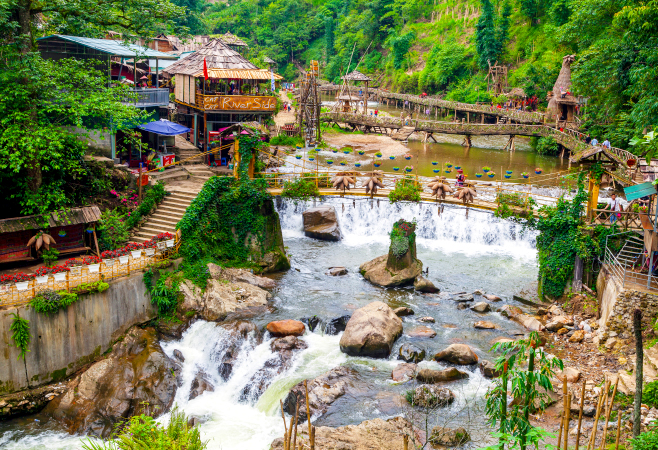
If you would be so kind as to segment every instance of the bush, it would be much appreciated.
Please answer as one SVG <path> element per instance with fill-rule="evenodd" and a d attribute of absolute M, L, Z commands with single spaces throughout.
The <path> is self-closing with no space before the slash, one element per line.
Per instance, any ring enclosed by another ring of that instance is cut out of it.
<path fill-rule="evenodd" d="M 538 154 L 542 155 L 555 156 L 559 155 L 559 146 L 553 137 L 549 136 L 550 137 L 543 137 L 538 140 L 535 148 Z"/>
<path fill-rule="evenodd" d="M 73 294 L 98 293 L 103 292 L 109 288 L 109 284 L 100 280 L 95 282 L 81 284 L 70 289 Z"/>
<path fill-rule="evenodd" d="M 405 177 L 397 181 L 396 180 L 395 188 L 391 191 L 389 193 L 388 197 L 390 202 L 393 203 L 400 201 L 407 201 L 420 202 L 421 198 L 420 194 L 422 191 L 422 185 L 415 185 L 415 180 L 411 177 Z"/>
<path fill-rule="evenodd" d="M 658 407 L 658 380 L 645 384 L 642 394 L 642 403 L 646 404 L 650 407 Z"/>
<path fill-rule="evenodd" d="M 157 204 L 161 202 L 166 197 L 167 193 L 162 182 L 158 182 L 156 185 L 152 186 L 147 190 L 141 203 L 129 216 L 125 223 L 128 230 L 135 226 L 156 207 Z"/>
<path fill-rule="evenodd" d="M 499 193 L 496 198 L 496 202 L 504 204 L 516 206 L 520 207 L 524 207 L 526 205 L 526 201 L 521 194 L 515 193 Z"/>
<path fill-rule="evenodd" d="M 157 307 L 159 316 L 162 317 L 167 317 L 171 316 L 178 306 L 179 294 L 179 279 L 170 279 L 163 275 L 159 277 L 155 285 L 153 285 L 152 278 L 154 274 L 153 270 L 149 269 L 144 275 L 143 279 L 151 298 L 151 304 Z M 159 274 L 160 271 L 156 269 Z"/>
<path fill-rule="evenodd" d="M 297 136 L 277 135 L 279 136 L 272 137 L 270 141 L 270 145 L 289 146 L 296 146 L 297 144 L 306 145 L 302 137 Z"/>
<path fill-rule="evenodd" d="M 654 450 L 658 448 L 658 431 L 653 430 L 642 433 L 635 438 L 630 440 L 631 446 L 633 450 Z"/>
<path fill-rule="evenodd" d="M 290 199 L 306 201 L 320 196 L 319 191 L 314 181 L 301 178 L 299 178 L 293 181 L 286 181 L 280 197 Z"/>
<path fill-rule="evenodd" d="M 106 210 L 101 215 L 101 219 L 99 223 L 99 233 L 98 237 L 100 249 L 104 251 L 121 247 L 126 244 L 129 238 L 128 228 L 125 222 L 125 216 L 121 214 L 118 209 L 113 210 Z"/>
<path fill-rule="evenodd" d="M 45 265 L 50 268 L 57 260 L 59 255 L 59 251 L 54 248 L 50 248 L 52 249 L 47 249 L 43 251 L 41 255 Z"/>
<path fill-rule="evenodd" d="M 38 292 L 38 295 L 31 299 L 29 304 L 34 308 L 34 310 L 40 313 L 48 315 L 57 313 L 59 310 L 67 307 L 78 299 L 77 293 L 69 293 L 65 291 L 60 291 L 58 292 L 48 289 Z"/>

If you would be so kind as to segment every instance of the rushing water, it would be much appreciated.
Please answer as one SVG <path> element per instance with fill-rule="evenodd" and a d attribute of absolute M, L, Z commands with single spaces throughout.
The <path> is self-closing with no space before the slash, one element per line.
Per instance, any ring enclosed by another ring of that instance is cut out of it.
<path fill-rule="evenodd" d="M 277 201 L 285 243 L 291 258 L 292 270 L 276 276 L 278 287 L 273 291 L 272 311 L 250 319 L 260 328 L 272 320 L 317 316 L 323 319 L 339 317 L 376 300 L 385 302 L 392 307 L 410 306 L 416 315 L 403 318 L 405 334 L 396 343 L 391 357 L 384 359 L 346 357 L 339 349 L 340 336 L 324 335 L 321 330 L 303 335 L 309 348 L 296 353 L 290 368 L 268 380 L 270 387 L 259 397 L 242 395 L 252 379 L 274 355 L 270 349 L 271 338 L 266 334 L 262 344 L 253 339 L 245 340 L 231 376 L 224 382 L 216 370 L 227 348 L 226 341 L 227 331 L 218 324 L 200 321 L 192 325 L 180 340 L 163 343 L 163 350 L 171 356 L 176 349 L 183 353 L 182 387 L 178 390 L 175 401 L 186 413 L 199 419 L 202 434 L 213 449 L 267 449 L 272 440 L 283 435 L 279 404 L 291 387 L 301 380 L 315 377 L 339 365 L 346 365 L 358 371 L 358 381 L 354 389 L 334 403 L 328 414 L 316 420 L 317 425 L 340 426 L 378 417 L 386 418 L 408 413 L 401 396 L 414 384 L 394 384 L 390 377 L 400 345 L 408 341 L 422 347 L 431 355 L 452 343 L 467 342 L 481 358 L 493 358 L 486 353 L 495 337 L 522 334 L 524 330 L 494 312 L 483 315 L 467 310 L 458 310 L 455 303 L 444 295 L 421 295 L 408 288 L 382 289 L 369 284 L 357 273 L 360 264 L 387 252 L 389 239 L 387 233 L 398 218 L 417 219 L 418 256 L 429 269 L 428 277 L 445 293 L 481 289 L 500 296 L 507 302 L 512 302 L 512 295 L 536 276 L 535 233 L 525 233 L 516 224 L 496 219 L 489 213 L 466 209 L 447 206 L 440 215 L 435 204 L 390 205 L 387 201 L 348 198 L 326 198 L 325 203 L 336 207 L 344 239 L 338 243 L 313 240 L 303 236 L 301 213 L 314 202 L 308 204 Z M 474 438 L 474 447 L 487 442 L 489 434 L 484 422 L 483 396 L 490 384 L 476 368 L 470 368 L 470 378 L 446 385 L 456 394 L 457 402 L 441 411 L 436 423 L 465 426 Z M 0 449 L 60 449 L 81 448 L 80 437 L 64 434 L 53 422 L 42 424 L 29 418 L 0 425 Z M 199 369 L 207 373 L 215 388 L 214 392 L 206 392 L 192 400 L 188 400 L 190 385 Z M 437 323 L 424 324 L 438 332 L 434 339 L 410 339 L 405 333 L 419 324 L 417 318 L 432 315 Z M 499 330 L 474 330 L 473 323 L 478 320 L 489 320 L 500 326 Z M 347 276 L 333 277 L 324 274 L 329 266 L 345 266 L 349 272 Z M 439 368 L 447 366 L 426 360 L 421 366 Z"/>

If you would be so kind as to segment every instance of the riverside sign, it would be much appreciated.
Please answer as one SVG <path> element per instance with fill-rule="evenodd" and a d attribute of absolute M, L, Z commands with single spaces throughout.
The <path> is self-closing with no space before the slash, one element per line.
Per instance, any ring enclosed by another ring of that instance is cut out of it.
<path fill-rule="evenodd" d="M 267 96 L 224 96 L 200 95 L 202 101 L 196 101 L 204 110 L 241 111 L 274 111 L 276 106 L 277 97 Z"/>

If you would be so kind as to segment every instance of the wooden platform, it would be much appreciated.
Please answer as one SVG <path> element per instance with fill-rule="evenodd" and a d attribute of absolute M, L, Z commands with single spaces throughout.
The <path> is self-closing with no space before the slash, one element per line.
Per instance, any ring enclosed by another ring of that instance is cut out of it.
<path fill-rule="evenodd" d="M 408 140 L 409 136 L 416 131 L 414 126 L 405 126 L 391 134 L 391 138 L 397 140 L 404 141 Z"/>

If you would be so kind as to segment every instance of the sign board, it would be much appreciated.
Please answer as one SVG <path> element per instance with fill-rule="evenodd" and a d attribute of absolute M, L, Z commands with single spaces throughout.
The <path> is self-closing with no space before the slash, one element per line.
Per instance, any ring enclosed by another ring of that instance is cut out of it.
<path fill-rule="evenodd" d="M 207 96 L 202 96 L 203 101 L 202 108 L 206 110 L 241 111 L 274 111 L 276 104 L 277 98 L 270 96 Z"/>
<path fill-rule="evenodd" d="M 643 197 L 653 195 L 657 193 L 656 188 L 651 182 L 646 182 L 644 183 L 624 188 L 624 192 L 626 196 L 626 201 L 631 201 Z"/>

